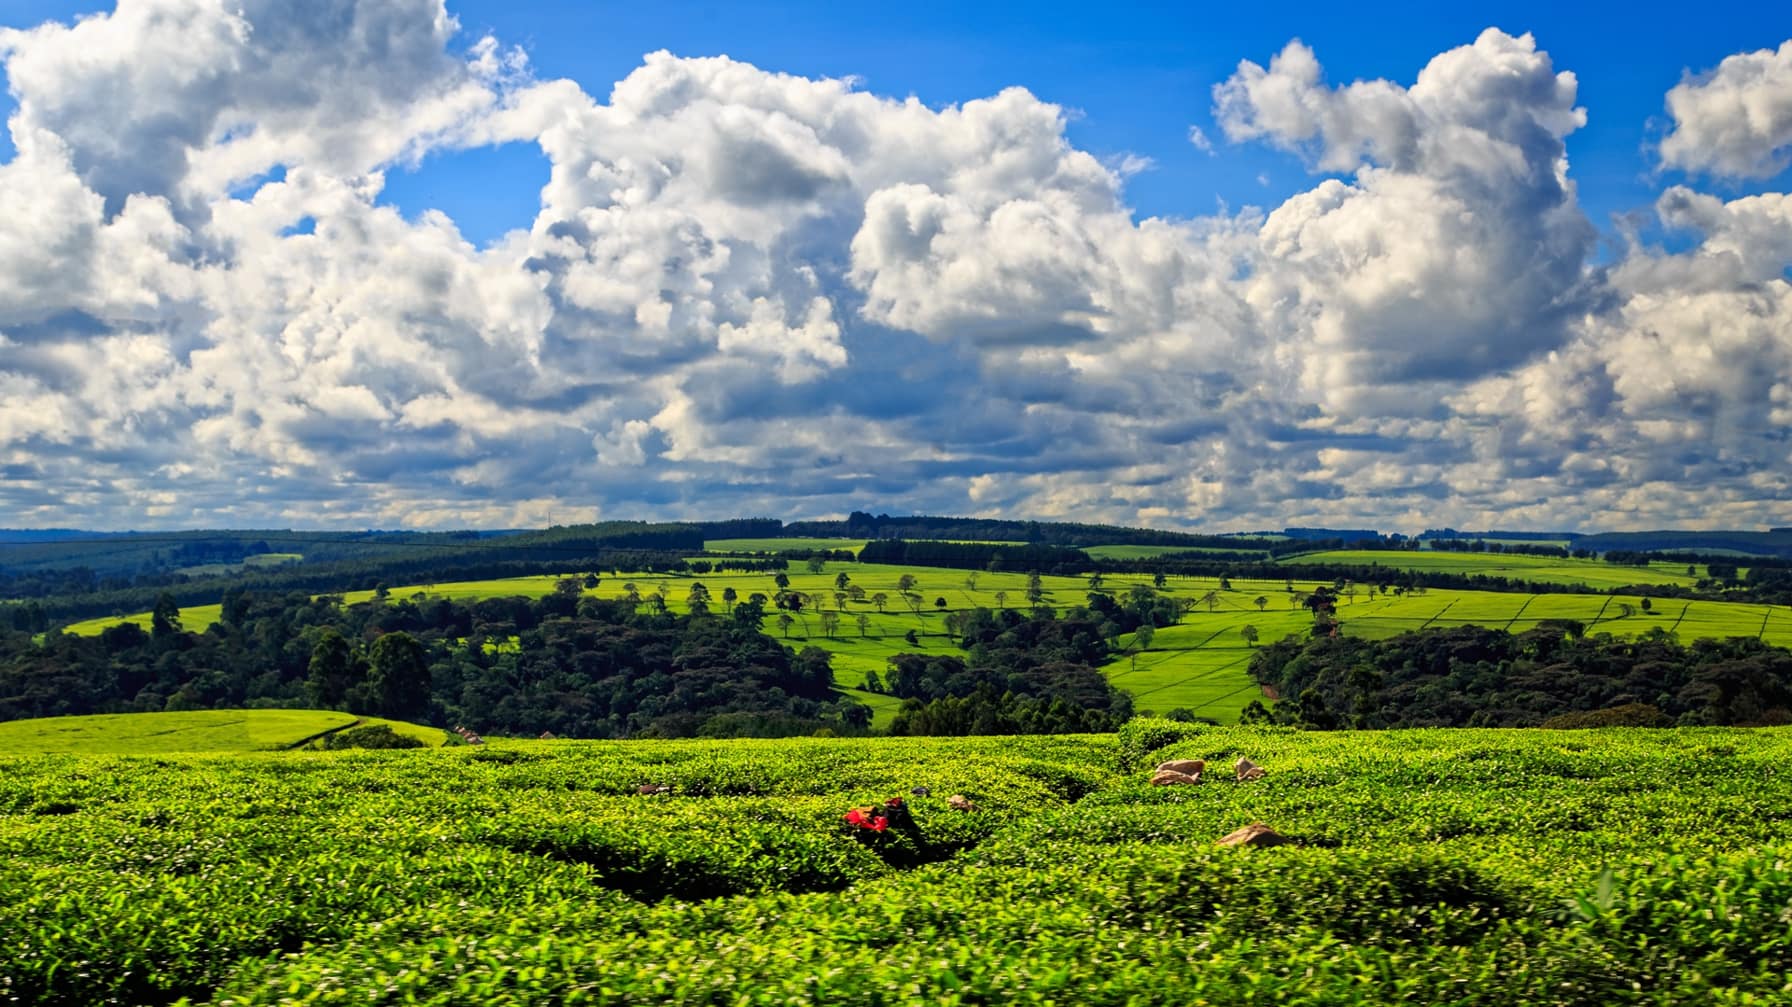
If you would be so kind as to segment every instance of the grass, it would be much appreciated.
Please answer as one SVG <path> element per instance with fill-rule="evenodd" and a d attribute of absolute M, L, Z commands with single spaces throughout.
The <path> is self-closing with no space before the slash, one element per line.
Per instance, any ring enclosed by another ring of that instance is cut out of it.
<path fill-rule="evenodd" d="M 236 752 L 287 748 L 325 732 L 354 724 L 358 718 L 346 713 L 306 710 L 214 710 L 206 711 L 80 716 L 33 719 L 0 723 L 0 754 L 13 755 L 74 753 L 124 755 Z M 439 744 L 441 731 L 428 729 Z"/>
<path fill-rule="evenodd" d="M 1551 584 L 1584 585 L 1600 590 L 1636 584 L 1692 586 L 1706 572 L 1699 566 L 1697 576 L 1687 576 L 1686 565 L 1656 560 L 1647 567 L 1617 565 L 1598 560 L 1498 554 L 1441 552 L 1428 550 L 1415 552 L 1360 550 L 1338 550 L 1287 557 L 1280 562 L 1292 566 L 1319 564 L 1362 566 L 1379 566 L 1387 569 L 1491 576 Z"/>
<path fill-rule="evenodd" d="M 1160 629 L 1146 652 L 1120 654 L 1102 669 L 1115 684 L 1133 693 L 1137 709 L 1162 713 L 1178 709 L 1229 724 L 1260 692 L 1247 673 L 1252 647 L 1240 633 L 1243 626 L 1254 626 L 1261 645 L 1307 629 L 1311 619 L 1301 602 L 1318 582 L 1277 580 L 1231 579 L 1232 590 L 1220 591 L 1218 579 L 1171 576 L 1164 589 L 1170 596 L 1195 602 L 1213 592 L 1214 607 L 1197 606 L 1176 626 Z M 789 573 L 790 589 L 821 598 L 827 611 L 835 611 L 835 576 L 842 572 L 865 591 L 866 601 L 847 600 L 833 638 L 825 636 L 819 610 L 794 615 L 787 630 L 772 609 L 763 625 L 765 632 L 795 648 L 815 645 L 832 653 L 836 684 L 854 694 L 869 672 L 885 673 L 888 657 L 907 651 L 960 653 L 945 634 L 945 612 L 978 608 L 1026 608 L 1025 573 L 978 573 L 974 589 L 966 571 L 830 561 L 819 574 L 800 568 Z M 1385 596 L 1360 586 L 1355 595 L 1340 598 L 1336 614 L 1347 634 L 1379 639 L 1429 627 L 1485 625 L 1521 632 L 1545 620 L 1576 620 L 1591 632 L 1631 638 L 1659 627 L 1683 638 L 1746 636 L 1792 647 L 1792 614 L 1761 605 L 1656 599 L 1646 614 L 1638 597 L 1437 590 Z M 777 591 L 771 573 L 728 573 L 700 575 L 604 575 L 590 595 L 620 599 L 631 582 L 644 599 L 664 587 L 669 610 L 684 613 L 691 584 L 701 581 L 710 592 L 712 611 L 724 615 L 723 590 L 733 587 L 741 599 Z M 396 587 L 390 593 L 396 600 L 420 594 L 462 600 L 511 595 L 538 597 L 552 592 L 559 577 L 538 576 Z M 1043 576 L 1044 602 L 1059 611 L 1085 603 L 1089 589 L 1086 578 Z M 218 617 L 219 606 L 196 606 L 182 611 L 183 624 L 200 630 Z M 1122 596 L 1131 586 L 1152 584 L 1149 574 L 1105 576 L 1103 588 Z M 918 613 L 903 602 L 897 584 L 903 575 L 916 576 L 921 605 Z M 1470 554 L 1357 553 L 1364 556 L 1491 560 Z M 93 634 L 120 620 L 109 618 L 77 623 L 66 632 Z M 899 703 L 873 703 L 875 728 L 887 726 Z M 347 593 L 348 604 L 371 600 L 373 591 Z M 1578 561 L 1597 572 L 1632 569 Z M 869 599 L 878 592 L 888 596 L 882 613 Z M 1575 562 L 1532 557 L 1498 557 L 1560 564 Z M 1135 641 L 1129 635 L 1116 642 L 1129 651 Z M 146 612 L 129 619 L 148 627 Z M 860 613 L 868 618 L 863 632 L 856 623 Z"/>
<path fill-rule="evenodd" d="M 1126 560 L 1147 559 L 1161 556 L 1238 553 L 1238 552 L 1267 554 L 1262 550 L 1241 545 L 1238 549 L 1210 547 L 1136 545 L 1103 545 L 1082 548 L 1082 551 L 1093 558 L 1107 560 Z"/>
<path fill-rule="evenodd" d="M 856 555 L 866 544 L 864 539 L 836 538 L 742 538 L 730 539 L 705 540 L 704 551 L 711 553 L 735 554 L 772 553 L 796 550 L 821 551 L 834 551 L 847 550 Z"/>

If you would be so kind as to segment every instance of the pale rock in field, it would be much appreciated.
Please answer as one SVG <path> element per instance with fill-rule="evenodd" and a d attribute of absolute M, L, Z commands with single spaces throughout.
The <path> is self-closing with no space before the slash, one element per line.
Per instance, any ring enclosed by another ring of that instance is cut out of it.
<path fill-rule="evenodd" d="M 948 807 L 954 810 L 965 811 L 971 811 L 976 809 L 975 804 L 961 794 L 952 794 L 947 799 L 947 803 Z"/>
<path fill-rule="evenodd" d="M 1277 846 L 1291 843 L 1294 841 L 1278 833 L 1263 823 L 1256 822 L 1228 834 L 1215 842 L 1219 846 Z"/>
<path fill-rule="evenodd" d="M 1235 764 L 1236 779 L 1241 782 L 1262 779 L 1266 773 L 1263 767 L 1254 763 L 1246 757 L 1241 756 Z"/>
<path fill-rule="evenodd" d="M 1156 767 L 1157 772 L 1167 771 L 1181 773 L 1197 777 L 1201 775 L 1205 768 L 1205 760 L 1193 759 L 1191 760 L 1174 760 L 1163 762 Z"/>
<path fill-rule="evenodd" d="M 1150 782 L 1154 786 L 1179 785 L 1191 785 L 1200 783 L 1200 776 L 1167 770 L 1160 770 L 1155 773 Z"/>

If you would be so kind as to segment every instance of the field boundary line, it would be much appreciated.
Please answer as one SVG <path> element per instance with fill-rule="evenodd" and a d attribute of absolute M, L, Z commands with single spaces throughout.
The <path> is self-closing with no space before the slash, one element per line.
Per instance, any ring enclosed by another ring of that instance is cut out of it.
<path fill-rule="evenodd" d="M 334 734 L 344 731 L 364 723 L 365 718 L 356 717 L 349 723 L 314 734 L 287 745 L 281 746 L 277 750 L 296 750 L 311 743 Z"/>
<path fill-rule="evenodd" d="M 1688 610 L 1693 602 L 1689 600 L 1683 607 L 1675 621 L 1669 628 L 1669 634 L 1677 633 L 1678 626 L 1682 623 Z"/>
<path fill-rule="evenodd" d="M 1757 640 L 1764 640 L 1765 633 L 1770 619 L 1773 612 L 1772 606 L 1768 604 L 1765 608 L 1761 627 L 1757 635 Z"/>
<path fill-rule="evenodd" d="M 1453 607 L 1456 603 L 1457 599 L 1453 599 L 1440 610 L 1420 625 L 1419 630 L 1423 630 L 1439 619 Z"/>
<path fill-rule="evenodd" d="M 1615 598 L 1615 595 L 1608 594 L 1604 603 L 1592 621 L 1588 626 L 1589 629 L 1603 621 L 1605 612 Z"/>
<path fill-rule="evenodd" d="M 1516 622 L 1528 607 L 1530 603 L 1539 596 L 1535 594 L 1530 594 L 1520 607 L 1508 621 L 1505 626 L 1505 631 L 1510 632 Z"/>

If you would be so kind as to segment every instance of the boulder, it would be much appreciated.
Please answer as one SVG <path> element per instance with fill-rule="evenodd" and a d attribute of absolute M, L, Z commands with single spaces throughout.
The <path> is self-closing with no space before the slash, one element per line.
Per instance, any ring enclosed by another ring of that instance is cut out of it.
<path fill-rule="evenodd" d="M 1294 841 L 1279 834 L 1261 822 L 1256 822 L 1235 831 L 1217 840 L 1217 845 L 1226 846 L 1277 846 L 1291 843 Z"/>
<path fill-rule="evenodd" d="M 1154 786 L 1179 785 L 1191 785 L 1200 783 L 1200 776 L 1167 770 L 1160 770 L 1154 774 L 1150 782 Z"/>
<path fill-rule="evenodd" d="M 947 798 L 947 803 L 948 807 L 954 810 L 967 811 L 975 810 L 975 804 L 961 794 L 953 794 Z"/>
<path fill-rule="evenodd" d="M 1175 760 L 1163 762 L 1156 767 L 1157 772 L 1171 771 L 1197 777 L 1205 770 L 1205 761 L 1198 759 L 1189 760 Z"/>
<path fill-rule="evenodd" d="M 1241 756 L 1234 765 L 1237 781 L 1243 781 L 1256 780 L 1264 777 L 1265 773 L 1264 769 L 1247 758 Z"/>
<path fill-rule="evenodd" d="M 638 794 L 645 796 L 664 794 L 670 793 L 672 789 L 669 785 L 648 783 L 640 785 L 637 789 Z"/>

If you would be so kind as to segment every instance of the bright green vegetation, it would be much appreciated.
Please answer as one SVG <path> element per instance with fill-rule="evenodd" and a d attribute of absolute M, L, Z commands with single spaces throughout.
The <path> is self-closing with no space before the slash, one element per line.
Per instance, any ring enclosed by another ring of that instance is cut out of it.
<path fill-rule="evenodd" d="M 259 709 L 78 716 L 0 722 L 0 755 L 71 754 L 140 755 L 144 754 L 245 752 L 291 748 L 329 732 L 353 726 L 386 724 L 398 733 L 418 738 L 427 745 L 442 745 L 443 733 L 440 729 L 328 711 Z"/>
<path fill-rule="evenodd" d="M 1315 734 L 1142 721 L 1114 737 L 674 742 L 526 743 L 432 751 L 111 758 L 46 757 L 0 761 L 0 916 L 0 1000 L 40 1004 L 382 1004 L 702 1003 L 1473 1004 L 1781 1003 L 1792 994 L 1791 733 L 1783 729 L 1571 732 L 1474 730 Z M 1240 785 L 1220 771 L 1198 787 L 1149 787 L 1148 768 L 1162 758 L 1204 758 L 1217 768 L 1244 754 L 1268 768 L 1266 779 Z M 911 802 L 915 828 L 853 834 L 842 812 L 899 795 Z M 1298 841 L 1270 849 L 1219 849 L 1214 839 L 1257 820 Z M 968 795 L 977 810 L 949 811 L 951 793 Z M 639 796 L 644 783 L 670 786 L 671 794 Z"/>
<path fill-rule="evenodd" d="M 1443 552 L 1427 550 L 1415 552 L 1361 550 L 1340 550 L 1289 556 L 1280 562 L 1293 566 L 1317 564 L 1361 566 L 1380 566 L 1387 569 L 1489 576 L 1551 584 L 1586 585 L 1598 590 L 1636 584 L 1670 584 L 1691 587 L 1699 578 L 1686 575 L 1686 565 L 1656 560 L 1647 567 L 1611 564 L 1600 560 L 1501 554 Z"/>
<path fill-rule="evenodd" d="M 1104 545 L 1084 548 L 1083 552 L 1095 559 L 1108 560 L 1124 560 L 1147 559 L 1164 556 L 1212 554 L 1253 553 L 1262 551 L 1242 546 L 1236 550 L 1211 547 L 1138 545 Z"/>
<path fill-rule="evenodd" d="M 785 627 L 769 606 L 764 632 L 797 648 L 812 644 L 832 652 L 835 682 L 874 708 L 873 727 L 887 727 L 900 703 L 856 692 L 868 672 L 885 673 L 887 658 L 902 652 L 957 652 L 945 627 L 945 613 L 979 607 L 1027 609 L 1027 576 L 1018 572 L 978 573 L 974 589 L 965 570 L 830 562 L 817 574 L 798 564 L 788 574 L 791 589 L 821 600 L 821 611 L 812 602 Z M 1246 625 L 1256 628 L 1259 646 L 1308 629 L 1312 620 L 1301 602 L 1319 583 L 1306 579 L 1263 581 L 1236 578 L 1222 591 L 1218 579 L 1171 576 L 1162 591 L 1193 606 L 1177 626 L 1160 628 L 1143 654 L 1122 653 L 1104 668 L 1116 685 L 1133 693 L 1138 710 L 1162 713 L 1180 709 L 1224 723 L 1234 723 L 1246 704 L 1262 696 L 1247 671 L 1253 647 L 1240 632 Z M 1523 632 L 1546 620 L 1579 620 L 1589 632 L 1630 638 L 1660 628 L 1688 641 L 1704 637 L 1745 636 L 1792 647 L 1792 611 L 1754 604 L 1655 598 L 1645 613 L 1640 598 L 1625 596 L 1515 593 L 1437 589 L 1396 595 L 1358 586 L 1339 599 L 1336 616 L 1347 635 L 1381 638 L 1430 627 L 1481 625 Z M 714 573 L 699 575 L 605 575 L 589 595 L 620 599 L 630 583 L 644 600 L 664 589 L 668 609 L 684 613 L 691 584 L 701 581 L 710 592 L 712 611 L 724 612 L 723 592 L 732 587 L 742 601 L 757 591 L 771 597 L 777 589 L 769 573 Z M 1489 562 L 1535 562 L 1522 576 L 1543 581 L 1533 571 L 1590 574 L 1676 576 L 1672 570 L 1652 571 L 1597 562 L 1486 554 L 1360 552 L 1317 555 L 1480 564 L 1484 573 Z M 392 598 L 421 594 L 458 600 L 515 595 L 538 597 L 552 592 L 558 577 L 542 576 L 393 587 Z M 1042 576 L 1043 602 L 1059 611 L 1087 601 L 1088 578 Z M 1149 574 L 1104 576 L 1103 589 L 1122 596 L 1134 586 L 1151 586 Z M 836 612 L 836 576 L 843 571 L 866 595 Z M 219 618 L 218 605 L 182 609 L 182 624 L 199 630 Z M 68 632 L 94 635 L 119 619 L 95 619 L 68 627 Z M 904 575 L 915 577 L 919 611 L 904 601 L 898 584 Z M 831 638 L 823 627 L 823 611 L 839 618 Z M 370 600 L 373 591 L 347 592 L 348 603 Z M 147 629 L 149 614 L 128 617 Z M 880 592 L 886 596 L 882 612 L 871 599 Z M 1135 642 L 1129 634 L 1116 642 L 1129 649 Z"/>
<path fill-rule="evenodd" d="M 743 538 L 706 540 L 703 548 L 708 553 L 731 554 L 772 553 L 801 550 L 816 551 L 849 551 L 856 555 L 865 545 L 864 539 L 832 538 Z"/>

